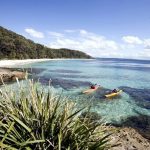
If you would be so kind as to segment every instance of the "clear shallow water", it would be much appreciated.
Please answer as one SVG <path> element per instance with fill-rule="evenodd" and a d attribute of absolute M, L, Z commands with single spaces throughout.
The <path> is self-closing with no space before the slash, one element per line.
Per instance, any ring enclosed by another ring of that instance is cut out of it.
<path fill-rule="evenodd" d="M 73 101 L 77 102 L 79 108 L 80 107 L 90 105 L 92 106 L 91 110 L 101 115 L 105 122 L 120 122 L 128 117 L 137 116 L 140 114 L 146 115 L 150 115 L 150 61 L 134 60 L 112 59 L 98 59 L 94 60 L 53 60 L 45 62 L 40 63 L 36 63 L 24 66 L 25 67 L 31 67 L 35 73 L 32 78 L 40 79 L 40 82 L 44 85 L 48 85 L 49 78 L 51 80 L 56 92 L 61 93 L 70 97 Z M 120 95 L 122 96 L 112 99 L 104 99 L 103 97 L 106 92 L 113 89 L 118 88 L 123 89 L 124 92 Z M 100 89 L 92 94 L 88 95 L 81 94 L 81 92 L 89 87 L 91 83 L 96 83 L 102 86 L 103 90 Z"/>

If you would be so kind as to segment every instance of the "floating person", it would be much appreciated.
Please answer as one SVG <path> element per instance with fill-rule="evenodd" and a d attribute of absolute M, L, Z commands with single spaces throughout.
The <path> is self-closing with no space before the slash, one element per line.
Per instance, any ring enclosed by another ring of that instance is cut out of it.
<path fill-rule="evenodd" d="M 93 85 L 92 86 L 91 84 L 90 89 L 88 89 L 82 92 L 84 94 L 89 94 L 97 90 L 100 86 L 96 84 Z"/>

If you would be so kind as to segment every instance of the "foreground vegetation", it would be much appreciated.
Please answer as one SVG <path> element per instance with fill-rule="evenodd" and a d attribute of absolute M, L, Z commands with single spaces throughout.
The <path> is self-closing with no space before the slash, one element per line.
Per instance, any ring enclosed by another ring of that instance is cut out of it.
<path fill-rule="evenodd" d="M 17 149 L 24 150 L 22 149 L 31 150 L 41 150 L 51 149 L 54 150 L 86 150 L 107 149 L 107 144 L 109 136 L 105 130 L 96 131 L 100 124 L 94 122 L 89 118 L 85 116 L 81 118 L 81 114 L 84 109 L 77 110 L 72 102 L 68 101 L 64 98 L 60 96 L 53 95 L 50 90 L 39 89 L 30 79 L 25 89 L 18 81 L 18 91 L 13 93 L 13 90 L 8 90 L 6 87 L 0 90 L 0 148 L 4 149 L 19 150 Z"/>
<path fill-rule="evenodd" d="M 66 48 L 59 49 L 55 49 L 46 47 L 43 45 L 35 43 L 32 41 L 22 36 L 15 33 L 0 26 L 0 59 L 28 59 L 28 58 L 32 59 L 39 58 L 91 58 L 90 56 L 80 51 L 74 50 L 64 49 Z"/>

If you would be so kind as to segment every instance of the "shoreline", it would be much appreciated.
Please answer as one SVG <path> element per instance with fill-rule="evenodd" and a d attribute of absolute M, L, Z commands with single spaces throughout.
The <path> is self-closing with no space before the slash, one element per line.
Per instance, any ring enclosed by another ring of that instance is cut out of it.
<path fill-rule="evenodd" d="M 51 61 L 55 60 L 53 61 L 58 60 L 94 60 L 92 59 L 88 59 L 80 58 L 82 59 L 76 58 L 78 59 L 74 58 L 56 58 L 54 59 L 25 59 L 21 60 L 17 59 L 13 60 L 0 60 L 0 68 L 5 67 L 12 67 L 16 65 L 22 65 L 29 64 L 37 62 Z"/>
<path fill-rule="evenodd" d="M 104 128 L 104 129 L 109 131 L 111 129 L 115 131 L 115 133 L 111 135 L 110 140 L 110 144 L 118 144 L 118 147 L 111 148 L 111 150 L 118 150 L 123 149 L 121 150 L 133 149 L 137 148 L 139 150 L 145 150 L 150 148 L 150 139 L 143 136 L 142 132 L 139 132 L 139 130 L 133 127 L 128 126 L 126 127 L 119 127 L 111 125 L 109 125 Z M 16 77 L 19 79 L 23 79 L 25 78 L 25 74 L 22 72 L 15 71 L 11 72 L 10 73 L 11 67 L 13 68 L 16 65 L 23 65 L 38 62 L 63 60 L 94 60 L 92 59 L 26 59 L 24 60 L 0 60 L 0 76 L 2 74 L 6 75 L 5 76 L 7 84 L 10 80 L 12 82 L 16 81 Z M 9 67 L 10 69 L 2 69 L 1 67 Z"/>

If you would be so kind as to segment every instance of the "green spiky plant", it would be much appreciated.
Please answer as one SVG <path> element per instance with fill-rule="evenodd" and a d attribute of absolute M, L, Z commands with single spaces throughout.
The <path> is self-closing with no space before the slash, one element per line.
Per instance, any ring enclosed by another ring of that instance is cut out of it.
<path fill-rule="evenodd" d="M 96 131 L 98 124 L 91 122 L 91 120 L 85 117 L 81 119 L 79 116 L 83 109 L 77 110 L 72 102 L 68 101 L 64 98 L 60 96 L 54 96 L 51 91 L 45 92 L 44 90 L 38 89 L 36 85 L 31 80 L 27 80 L 30 82 L 25 90 L 19 83 L 19 89 L 17 93 L 10 91 L 6 88 L 0 91 L 0 148 L 5 149 L 16 150 L 20 149 L 21 150 L 52 150 L 85 150 L 106 149 L 109 135 L 106 131 L 102 131 L 98 132 Z"/>

